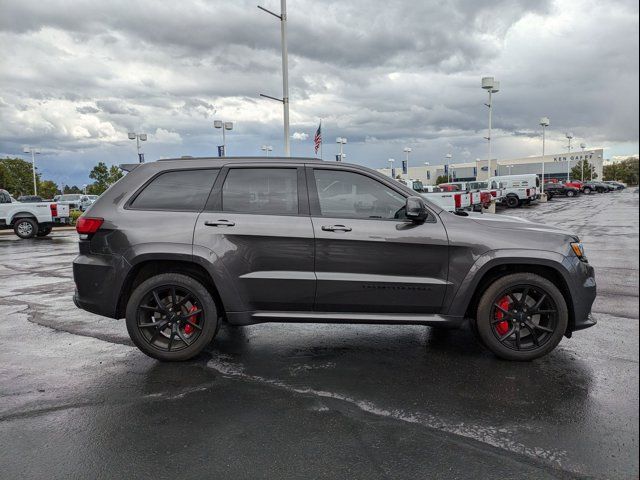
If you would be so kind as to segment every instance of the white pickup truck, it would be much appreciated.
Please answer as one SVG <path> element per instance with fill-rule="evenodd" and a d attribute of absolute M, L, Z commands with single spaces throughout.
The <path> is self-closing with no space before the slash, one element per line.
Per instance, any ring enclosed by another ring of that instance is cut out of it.
<path fill-rule="evenodd" d="M 540 183 L 539 177 L 535 174 L 522 174 L 518 175 L 510 175 L 498 176 L 488 179 L 488 182 L 496 182 L 504 188 L 504 195 L 503 202 L 508 208 L 513 208 L 536 201 L 539 197 Z"/>
<path fill-rule="evenodd" d="M 56 203 L 45 202 L 33 203 L 21 203 L 12 198 L 9 193 L 5 190 L 0 189 L 0 229 L 12 228 L 17 236 L 24 239 L 32 238 L 35 236 L 46 236 L 51 232 L 54 225 L 69 224 L 69 207 L 66 205 L 60 205 Z"/>
<path fill-rule="evenodd" d="M 443 191 L 437 187 L 424 186 L 422 182 L 418 180 L 411 180 L 408 186 L 417 192 L 421 194 L 421 196 L 447 211 L 453 212 L 467 210 L 471 209 L 471 194 L 467 192 L 453 191 Z"/>

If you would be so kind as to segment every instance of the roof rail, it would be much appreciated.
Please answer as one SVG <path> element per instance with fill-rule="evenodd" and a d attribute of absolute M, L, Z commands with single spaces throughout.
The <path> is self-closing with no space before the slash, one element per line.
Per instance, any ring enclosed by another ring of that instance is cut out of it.
<path fill-rule="evenodd" d="M 158 159 L 158 161 L 181 161 L 200 160 L 223 161 L 278 161 L 301 162 L 322 162 L 322 160 L 318 158 L 306 157 L 298 157 L 256 156 L 232 157 L 199 157 L 183 156 L 178 158 L 166 158 Z"/>
<path fill-rule="evenodd" d="M 119 167 L 122 170 L 126 172 L 130 172 L 136 168 L 141 164 L 139 163 L 134 163 L 132 164 L 120 164 Z"/>

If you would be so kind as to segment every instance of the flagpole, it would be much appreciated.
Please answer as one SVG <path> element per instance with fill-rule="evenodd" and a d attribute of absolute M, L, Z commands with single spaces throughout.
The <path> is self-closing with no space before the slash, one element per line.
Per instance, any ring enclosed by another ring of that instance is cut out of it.
<path fill-rule="evenodd" d="M 321 158 L 321 160 L 323 160 L 323 140 L 321 136 L 320 148 Z M 322 119 L 320 119 L 320 128 L 322 134 Z"/>

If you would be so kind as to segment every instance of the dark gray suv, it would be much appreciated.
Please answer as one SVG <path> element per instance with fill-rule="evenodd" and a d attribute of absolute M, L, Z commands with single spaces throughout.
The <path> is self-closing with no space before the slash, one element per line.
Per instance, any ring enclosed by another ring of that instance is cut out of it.
<path fill-rule="evenodd" d="M 564 336 L 596 324 L 589 313 L 597 291 L 593 272 L 577 236 L 545 225 L 495 215 L 451 214 L 417 196 L 413 190 L 368 168 L 342 163 L 330 163 L 312 159 L 236 158 L 169 159 L 137 166 L 99 198 L 78 221 L 80 255 L 73 261 L 76 306 L 110 318 L 125 318 L 131 339 L 144 353 L 160 360 L 188 360 L 210 344 L 222 321 L 236 326 L 265 322 L 302 322 L 420 324 L 436 327 L 457 327 L 469 320 L 480 341 L 499 357 L 514 360 L 529 360 L 551 352 Z"/>

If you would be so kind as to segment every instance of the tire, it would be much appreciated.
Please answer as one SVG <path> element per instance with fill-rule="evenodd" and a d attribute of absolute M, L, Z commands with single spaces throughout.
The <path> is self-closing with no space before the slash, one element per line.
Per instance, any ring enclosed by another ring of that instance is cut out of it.
<path fill-rule="evenodd" d="M 591 189 L 587 187 L 585 189 L 584 187 L 583 193 L 586 195 L 590 195 L 591 193 Z"/>
<path fill-rule="evenodd" d="M 528 361 L 544 356 L 553 350 L 561 340 L 566 330 L 568 322 L 568 310 L 565 299 L 560 291 L 552 282 L 541 276 L 530 273 L 518 273 L 505 276 L 492 283 L 483 294 L 478 305 L 476 320 L 476 329 L 483 344 L 498 357 L 508 360 L 521 361 Z M 526 296 L 524 309 L 520 302 L 525 291 Z M 536 315 L 535 311 L 542 312 Z"/>
<path fill-rule="evenodd" d="M 38 222 L 31 218 L 20 218 L 14 222 L 13 228 L 16 235 L 22 239 L 28 239 L 33 238 L 37 234 L 38 230 Z"/>
<path fill-rule="evenodd" d="M 570 190 L 566 192 L 566 196 L 570 198 L 575 196 L 575 192 Z"/>
<path fill-rule="evenodd" d="M 48 235 L 52 232 L 52 227 L 43 227 L 38 230 L 37 236 L 40 237 L 44 237 Z"/>
<path fill-rule="evenodd" d="M 520 202 L 518 197 L 513 195 L 511 196 L 507 196 L 506 200 L 506 204 L 508 208 L 515 208 L 519 206 Z"/>
<path fill-rule="evenodd" d="M 198 281 L 187 275 L 171 273 L 153 276 L 135 288 L 128 301 L 126 311 L 126 323 L 128 332 L 133 343 L 146 355 L 161 361 L 182 361 L 190 359 L 199 354 L 213 339 L 217 331 L 219 323 L 219 311 L 209 291 Z M 175 304 L 179 304 L 179 309 L 174 309 Z"/>

